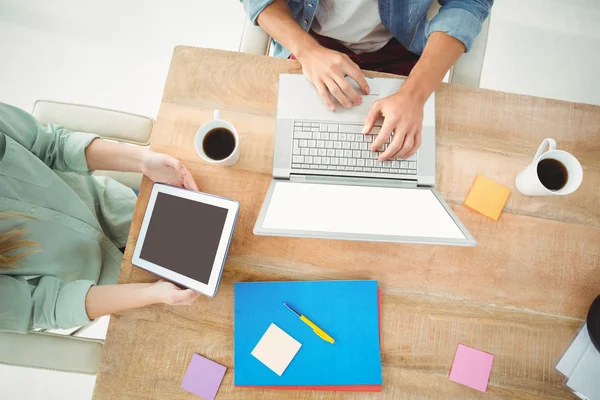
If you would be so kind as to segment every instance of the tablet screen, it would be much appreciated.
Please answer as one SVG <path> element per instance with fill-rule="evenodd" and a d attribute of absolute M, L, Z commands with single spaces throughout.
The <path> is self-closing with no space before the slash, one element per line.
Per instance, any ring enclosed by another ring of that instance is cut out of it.
<path fill-rule="evenodd" d="M 215 257 L 228 213 L 227 209 L 159 192 L 157 196 L 152 215 L 148 226 L 146 236 L 140 254 L 140 258 L 208 285 Z"/>

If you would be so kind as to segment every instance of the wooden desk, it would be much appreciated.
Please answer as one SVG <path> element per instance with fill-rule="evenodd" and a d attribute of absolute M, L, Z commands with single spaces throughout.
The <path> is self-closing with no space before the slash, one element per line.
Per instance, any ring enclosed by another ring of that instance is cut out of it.
<path fill-rule="evenodd" d="M 437 187 L 478 242 L 475 248 L 368 243 L 254 236 L 252 229 L 271 178 L 271 168 L 278 74 L 301 71 L 297 62 L 223 51 L 178 46 L 173 57 L 158 117 L 152 136 L 152 149 L 178 156 L 193 173 L 202 191 L 240 200 L 241 213 L 217 298 L 202 298 L 192 307 L 155 306 L 113 315 L 94 395 L 94 399 L 196 399 L 178 387 L 193 353 L 198 353 L 229 367 L 217 397 L 224 399 L 306 399 L 499 398 L 571 398 L 553 364 L 586 315 L 589 304 L 600 291 L 600 107 L 571 103 L 445 84 L 437 92 Z M 242 280 L 377 279 L 382 289 L 382 334 L 383 392 L 371 394 L 266 391 L 233 387 L 233 283 Z M 566 196 L 525 198 L 514 189 L 514 176 L 527 165 L 544 137 L 555 137 L 559 147 L 578 156 L 584 168 L 584 183 L 576 193 Z M 199 126 L 211 118 L 213 108 L 222 109 L 222 117 L 234 123 L 241 136 L 241 159 L 232 169 L 204 165 L 194 150 L 194 136 Z M 484 394 L 449 381 L 447 377 L 458 342 L 495 354 L 488 392 Z M 502 216 L 497 223 L 467 210 L 462 203 L 477 173 L 481 173 L 513 190 Z M 142 186 L 119 282 L 152 282 L 157 278 L 131 265 L 131 258 L 152 184 L 145 179 Z"/>

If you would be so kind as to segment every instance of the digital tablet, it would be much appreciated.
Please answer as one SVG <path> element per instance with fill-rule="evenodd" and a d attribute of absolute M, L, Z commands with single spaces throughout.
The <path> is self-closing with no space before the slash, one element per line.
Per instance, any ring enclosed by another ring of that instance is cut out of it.
<path fill-rule="evenodd" d="M 132 259 L 134 265 L 149 271 L 168 280 L 213 298 L 216 294 L 224 266 L 239 210 L 239 202 L 233 200 L 185 189 L 156 183 L 153 187 Z"/>

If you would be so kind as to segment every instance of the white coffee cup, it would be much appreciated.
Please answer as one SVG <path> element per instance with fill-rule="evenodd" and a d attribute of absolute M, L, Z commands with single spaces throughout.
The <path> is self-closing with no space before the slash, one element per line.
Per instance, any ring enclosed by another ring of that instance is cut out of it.
<path fill-rule="evenodd" d="M 556 150 L 556 143 L 554 139 L 546 138 L 539 147 L 531 163 L 522 171 L 517 176 L 515 182 L 517 188 L 522 194 L 530 196 L 565 195 L 572 193 L 582 184 L 583 172 L 582 167 L 578 160 L 571 154 L 565 151 L 560 150 Z M 559 190 L 551 190 L 542 184 L 538 175 L 538 164 L 544 159 L 553 159 L 563 164 L 567 172 L 567 181 Z"/>
<path fill-rule="evenodd" d="M 213 115 L 213 120 L 208 121 L 199 128 L 195 138 L 195 147 L 198 154 L 205 161 L 212 164 L 224 166 L 230 166 L 235 164 L 239 160 L 240 154 L 239 136 L 233 124 L 221 119 L 221 115 L 219 110 L 214 110 Z M 231 132 L 235 140 L 234 150 L 226 158 L 218 159 L 213 158 L 206 154 L 204 147 L 204 140 L 207 134 L 216 128 L 223 128 Z"/>

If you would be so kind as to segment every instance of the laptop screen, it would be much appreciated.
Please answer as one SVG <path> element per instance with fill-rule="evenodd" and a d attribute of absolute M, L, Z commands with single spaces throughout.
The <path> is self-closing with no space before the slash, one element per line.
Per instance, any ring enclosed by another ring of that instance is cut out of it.
<path fill-rule="evenodd" d="M 403 241 L 397 237 L 405 237 L 414 242 L 435 242 L 437 238 L 442 242 L 468 239 L 458 225 L 452 212 L 447 210 L 432 190 L 425 188 L 396 188 L 285 182 L 276 182 L 268 208 L 261 228 L 283 234 L 287 231 L 293 231 L 307 233 L 334 233 L 356 235 L 376 235 L 375 240 L 386 240 L 381 236 L 387 236 L 390 241 Z"/>

